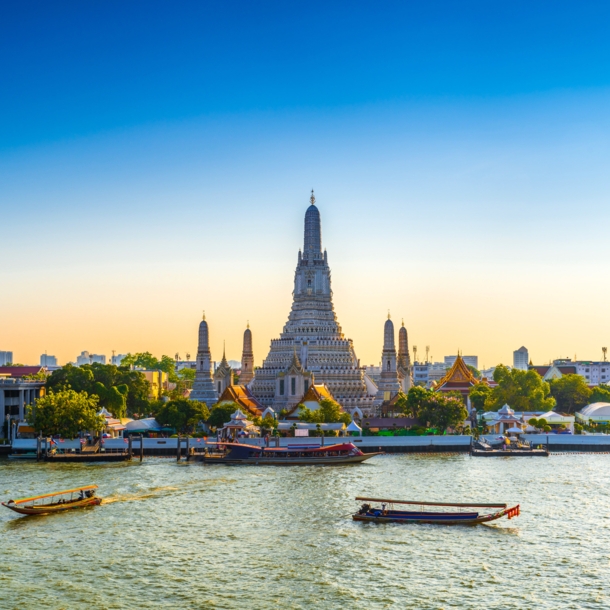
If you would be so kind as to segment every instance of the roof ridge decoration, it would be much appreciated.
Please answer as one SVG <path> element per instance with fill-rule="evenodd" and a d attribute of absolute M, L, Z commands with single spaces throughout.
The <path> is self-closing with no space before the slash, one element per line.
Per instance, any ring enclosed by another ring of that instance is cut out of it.
<path fill-rule="evenodd" d="M 291 362 L 287 370 L 288 373 L 296 373 L 301 374 L 305 372 L 305 371 L 296 352 L 296 347 L 293 347 L 293 354 Z"/>
<path fill-rule="evenodd" d="M 450 369 L 440 381 L 436 384 L 435 389 L 440 389 L 445 384 L 449 382 L 471 383 L 471 384 L 476 385 L 480 383 L 480 381 L 476 379 L 464 361 L 459 352 L 454 363 Z"/>

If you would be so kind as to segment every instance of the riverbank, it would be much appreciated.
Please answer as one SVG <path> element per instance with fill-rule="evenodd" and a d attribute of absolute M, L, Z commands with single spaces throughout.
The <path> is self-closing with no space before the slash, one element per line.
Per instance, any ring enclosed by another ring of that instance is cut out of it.
<path fill-rule="evenodd" d="M 329 445 L 346 440 L 352 442 L 365 453 L 381 451 L 388 453 L 468 453 L 471 445 L 471 436 L 447 435 L 449 436 L 419 436 L 415 437 L 397 436 L 393 437 L 379 436 L 351 437 L 288 437 L 279 439 L 280 447 Z M 533 434 L 523 436 L 524 440 L 530 441 L 534 445 L 547 445 L 551 453 L 565 452 L 602 453 L 610 453 L 610 435 L 581 435 Z M 176 457 L 178 452 L 178 438 L 144 438 L 143 443 L 143 456 Z M 7 455 L 12 451 L 36 451 L 36 439 L 15 439 L 12 449 L 8 446 L 0 455 Z M 183 438 L 181 442 L 181 455 L 185 456 L 188 448 L 193 447 L 200 450 L 205 449 L 206 441 L 202 438 L 191 438 L 187 441 Z M 105 440 L 104 445 L 109 451 L 125 450 L 128 444 L 123 438 Z M 59 447 L 64 450 L 80 450 L 79 440 L 60 442 Z M 140 455 L 140 439 L 133 438 L 132 445 L 134 459 Z M 264 441 L 258 438 L 243 439 L 243 442 L 261 446 Z M 275 438 L 270 444 L 275 447 Z"/>

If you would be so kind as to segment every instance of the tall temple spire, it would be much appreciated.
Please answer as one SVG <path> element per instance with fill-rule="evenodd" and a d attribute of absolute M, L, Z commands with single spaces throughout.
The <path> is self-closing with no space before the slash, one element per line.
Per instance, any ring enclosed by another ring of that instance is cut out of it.
<path fill-rule="evenodd" d="M 241 373 L 239 377 L 239 385 L 246 385 L 252 381 L 253 377 L 254 362 L 252 342 L 252 333 L 249 326 L 249 321 L 246 330 L 244 331 L 241 367 Z"/>
<path fill-rule="evenodd" d="M 315 197 L 312 189 L 312 194 L 310 198 L 311 204 L 307 210 L 305 215 L 304 240 L 303 257 L 308 260 L 322 258 L 321 233 L 321 221 L 319 211 L 315 204 Z"/>
<path fill-rule="evenodd" d="M 413 384 L 411 373 L 411 364 L 409 351 L 407 330 L 404 325 L 404 319 L 403 319 L 401 328 L 399 329 L 398 352 L 397 371 L 402 391 L 406 394 Z"/>
<path fill-rule="evenodd" d="M 195 379 L 190 397 L 193 400 L 204 402 L 210 407 L 217 401 L 217 397 L 212 380 L 211 367 L 211 355 L 209 345 L 209 329 L 208 324 L 205 319 L 205 311 L 202 320 L 199 325 L 198 344 Z"/>
<path fill-rule="evenodd" d="M 394 325 L 388 314 L 388 318 L 384 325 L 384 342 L 381 360 L 381 369 L 376 400 L 377 404 L 379 405 L 392 399 L 399 391 L 400 387 L 397 370 L 397 359 L 395 345 Z"/>
<path fill-rule="evenodd" d="M 336 400 L 346 409 L 358 408 L 368 413 L 374 408 L 375 396 L 374 382 L 365 380 L 364 371 L 360 367 L 351 341 L 344 336 L 336 316 L 332 300 L 331 274 L 326 251 L 322 249 L 321 220 L 313 191 L 304 215 L 304 248 L 299 254 L 294 277 L 293 301 L 288 319 L 279 338 L 272 340 L 268 355 L 257 370 L 249 388 L 264 406 L 269 406 L 278 411 L 297 403 L 312 382 L 326 384 Z M 290 372 L 295 352 L 303 372 Z"/>

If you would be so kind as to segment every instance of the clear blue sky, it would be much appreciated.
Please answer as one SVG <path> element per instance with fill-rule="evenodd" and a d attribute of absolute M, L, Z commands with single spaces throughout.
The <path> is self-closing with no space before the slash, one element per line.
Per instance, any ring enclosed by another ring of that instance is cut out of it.
<path fill-rule="evenodd" d="M 607 275 L 606 250 L 610 185 L 610 3 L 606 2 L 62 2 L 22 2 L 4 6 L 0 26 L 0 211 L 7 227 L 20 227 L 2 234 L 2 247 L 16 263 L 0 271 L 4 280 L 21 288 L 0 304 L 0 345 L 33 362 L 44 349 L 68 361 L 80 351 L 193 351 L 199 309 L 207 308 L 216 352 L 226 337 L 228 357 L 237 357 L 245 319 L 253 324 L 257 364 L 285 321 L 309 188 L 316 188 L 331 265 L 339 319 L 363 361 L 377 361 L 386 310 L 405 318 L 414 343 L 431 344 L 434 357 L 456 352 L 478 353 L 484 363 L 509 362 L 512 350 L 527 344 L 538 363 L 557 356 L 597 357 L 600 345 L 610 343 L 606 310 L 591 300 L 591 286 Z M 100 315 L 93 328 L 83 311 Z M 226 297 L 242 291 L 250 298 Z"/>

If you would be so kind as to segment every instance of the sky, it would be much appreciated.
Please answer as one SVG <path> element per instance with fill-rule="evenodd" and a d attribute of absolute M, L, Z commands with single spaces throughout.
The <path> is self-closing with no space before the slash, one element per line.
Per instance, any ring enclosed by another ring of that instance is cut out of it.
<path fill-rule="evenodd" d="M 610 5 L 606 2 L 313 2 L 27 2 L 4 5 L 0 28 L 0 281 L 0 350 L 13 351 L 15 362 L 36 363 L 45 351 L 65 364 L 84 350 L 104 354 L 149 351 L 157 355 L 196 354 L 197 326 L 204 310 L 210 327 L 212 357 L 240 359 L 243 330 L 250 322 L 257 366 L 287 320 L 296 262 L 310 190 L 315 189 L 332 276 L 335 310 L 362 363 L 378 363 L 388 310 L 397 326 L 404 320 L 411 344 L 437 361 L 457 351 L 478 355 L 480 367 L 512 362 L 512 352 L 525 344 L 537 365 L 558 357 L 600 359 L 610 340 L 606 282 L 610 184 Z"/>

